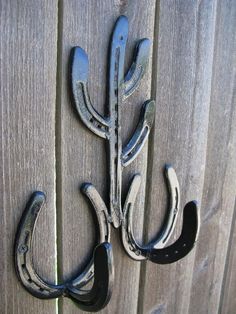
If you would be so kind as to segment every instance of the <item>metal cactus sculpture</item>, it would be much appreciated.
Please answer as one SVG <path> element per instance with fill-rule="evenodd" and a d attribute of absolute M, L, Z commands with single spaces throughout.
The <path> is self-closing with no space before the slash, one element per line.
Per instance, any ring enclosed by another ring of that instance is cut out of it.
<path fill-rule="evenodd" d="M 163 248 L 166 244 L 173 232 L 176 220 L 179 210 L 179 201 L 180 197 L 178 181 L 174 169 L 170 166 L 166 167 L 166 175 L 171 199 L 170 206 L 170 210 L 167 222 L 160 237 L 155 241 L 144 247 L 137 244 L 133 236 L 131 219 L 136 198 L 141 181 L 141 177 L 139 174 L 135 175 L 128 192 L 123 209 L 121 202 L 122 172 L 123 168 L 127 166 L 137 157 L 149 136 L 150 130 L 153 123 L 155 111 L 155 101 L 149 100 L 144 103 L 140 116 L 139 122 L 135 131 L 127 145 L 123 148 L 121 137 L 122 117 L 121 110 L 122 102 L 133 93 L 138 86 L 147 68 L 150 43 L 149 39 L 144 39 L 140 40 L 136 48 L 133 62 L 128 72 L 124 76 L 124 69 L 125 51 L 128 34 L 128 19 L 124 16 L 120 16 L 117 21 L 114 28 L 111 40 L 109 72 L 109 93 L 108 97 L 109 115 L 103 118 L 94 108 L 90 100 L 88 89 L 88 58 L 83 49 L 79 47 L 75 47 L 73 52 L 72 75 L 72 85 L 74 98 L 77 110 L 82 121 L 92 132 L 108 141 L 109 176 L 110 182 L 110 197 L 107 219 L 116 228 L 121 226 L 122 234 L 122 240 L 126 251 L 132 258 L 137 260 L 148 259 L 156 263 L 171 263 L 185 256 L 193 247 L 198 234 L 198 212 L 196 202 L 191 202 L 187 204 L 184 210 L 184 217 L 182 233 L 179 239 L 171 247 Z M 93 202 L 93 206 L 99 208 L 102 201 L 102 206 L 106 206 L 99 195 L 99 198 Z"/>
<path fill-rule="evenodd" d="M 150 45 L 150 41 L 146 39 L 141 40 L 137 47 L 134 61 L 126 77 L 124 77 L 124 66 L 125 50 L 128 33 L 128 21 L 126 17 L 122 16 L 117 21 L 112 37 L 109 79 L 109 117 L 103 117 L 97 113 L 91 104 L 87 86 L 88 74 L 88 59 L 86 53 L 78 46 L 74 50 L 72 73 L 73 92 L 77 110 L 84 124 L 92 131 L 99 136 L 108 140 L 109 146 L 109 161 L 110 183 L 110 206 L 109 210 L 111 222 L 115 228 L 119 227 L 123 218 L 123 214 L 121 202 L 122 169 L 135 159 L 146 141 L 153 121 L 155 106 L 154 101 L 147 101 L 144 106 L 140 121 L 136 131 L 126 147 L 122 149 L 121 134 L 121 104 L 123 100 L 131 95 L 138 86 L 143 75 L 144 75 L 147 64 Z"/>
<path fill-rule="evenodd" d="M 122 170 L 132 162 L 139 154 L 148 138 L 153 123 L 155 111 L 155 102 L 151 100 L 145 102 L 141 111 L 139 122 L 127 145 L 123 147 L 121 138 L 122 116 L 122 102 L 133 93 L 138 86 L 147 68 L 150 43 L 148 39 L 141 39 L 136 48 L 133 62 L 128 72 L 124 75 L 125 50 L 128 34 L 128 20 L 124 15 L 117 20 L 112 34 L 109 70 L 109 93 L 108 97 L 109 115 L 103 118 L 94 108 L 90 100 L 87 83 L 88 79 L 88 59 L 86 53 L 79 47 L 74 47 L 72 70 L 72 85 L 74 98 L 77 110 L 84 124 L 93 132 L 107 141 L 108 145 L 110 189 L 109 206 L 107 206 L 92 183 L 87 183 L 82 186 L 82 191 L 91 203 L 96 214 L 99 234 L 98 246 L 94 249 L 94 255 L 83 272 L 75 276 L 70 280 L 57 285 L 50 284 L 38 275 L 34 268 L 32 257 L 32 239 L 37 219 L 46 197 L 43 192 L 37 191 L 33 193 L 21 218 L 15 240 L 15 265 L 18 278 L 27 291 L 37 298 L 48 299 L 64 296 L 71 298 L 80 309 L 87 311 L 99 311 L 108 303 L 111 296 L 114 274 L 112 252 L 110 241 L 110 223 L 116 228 L 121 227 L 121 236 L 124 247 L 129 256 L 136 260 L 148 259 L 154 263 L 163 264 L 175 262 L 185 256 L 193 247 L 198 235 L 199 221 L 197 204 L 193 201 L 188 203 L 184 208 L 182 232 L 178 240 L 167 248 L 166 245 L 174 230 L 179 209 L 180 198 L 179 185 L 175 171 L 171 166 L 166 166 L 165 176 L 166 175 L 170 199 L 170 207 L 168 216 L 159 237 L 154 241 L 145 246 L 139 245 L 134 238 L 132 230 L 132 217 L 134 210 L 135 202 L 141 182 L 141 174 L 134 175 L 123 206 L 121 201 L 122 179 Z M 94 277 L 92 289 L 85 290 L 85 286 Z"/>

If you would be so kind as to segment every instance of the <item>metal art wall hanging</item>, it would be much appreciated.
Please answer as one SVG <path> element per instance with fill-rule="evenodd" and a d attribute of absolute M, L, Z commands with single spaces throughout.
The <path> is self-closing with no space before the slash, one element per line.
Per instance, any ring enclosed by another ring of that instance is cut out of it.
<path fill-rule="evenodd" d="M 121 108 L 122 102 L 132 94 L 139 85 L 147 67 L 150 44 L 150 39 L 144 39 L 140 40 L 136 48 L 132 65 L 124 77 L 124 67 L 125 51 L 128 33 L 128 21 L 125 16 L 121 16 L 117 21 L 112 35 L 109 70 L 109 78 L 108 101 L 109 115 L 103 118 L 94 108 L 90 100 L 87 83 L 88 79 L 88 57 L 82 48 L 78 47 L 74 47 L 72 66 L 72 85 L 74 98 L 77 110 L 82 121 L 89 129 L 97 135 L 105 139 L 108 143 L 108 149 L 110 192 L 110 199 L 109 206 L 105 213 L 108 212 L 107 221 L 117 228 L 121 226 L 122 240 L 125 250 L 133 259 L 137 260 L 148 259 L 154 262 L 163 264 L 174 262 L 184 257 L 193 247 L 197 237 L 198 231 L 198 212 L 196 202 L 192 201 L 185 206 L 182 232 L 180 238 L 172 245 L 163 249 L 173 232 L 179 210 L 180 197 L 179 186 L 176 174 L 174 170 L 171 166 L 166 166 L 166 176 L 168 184 L 170 196 L 170 209 L 168 219 L 160 238 L 144 247 L 138 245 L 134 238 L 132 230 L 132 215 L 136 197 L 141 183 L 141 177 L 138 173 L 134 176 L 128 191 L 123 208 L 121 201 L 122 171 L 126 167 L 138 156 L 148 138 L 155 114 L 155 103 L 152 99 L 145 102 L 140 114 L 139 122 L 134 133 L 126 145 L 122 147 L 121 132 L 122 123 L 121 112 Z M 97 192 L 98 199 L 95 198 L 94 207 L 98 209 L 101 203 L 101 198 Z M 104 208 L 106 206 L 103 201 Z"/>
<path fill-rule="evenodd" d="M 90 202 L 96 214 L 99 233 L 99 244 L 95 249 L 93 258 L 83 272 L 76 277 L 60 285 L 53 285 L 46 282 L 35 272 L 32 261 L 32 238 L 37 218 L 45 200 L 45 195 L 41 192 L 34 192 L 27 205 L 19 225 L 15 243 L 15 265 L 19 279 L 28 292 L 38 298 L 47 299 L 63 296 L 70 297 L 82 309 L 88 311 L 97 311 L 103 308 L 109 301 L 111 294 L 114 274 L 110 238 L 110 223 L 116 228 L 121 227 L 121 237 L 124 248 L 128 255 L 135 260 L 142 260 L 147 259 L 158 264 L 172 263 L 182 258 L 190 252 L 197 239 L 199 227 L 199 213 L 196 201 L 191 201 L 185 206 L 183 214 L 183 225 L 181 234 L 177 241 L 166 247 L 168 241 L 173 233 L 179 211 L 180 197 L 179 185 L 175 171 L 171 166 L 166 166 L 165 173 L 169 190 L 170 204 L 168 216 L 159 238 L 144 246 L 139 245 L 134 238 L 132 228 L 132 219 L 136 198 L 141 182 L 141 174 L 135 174 L 128 190 L 123 207 L 121 200 L 122 178 L 122 172 L 139 154 L 148 138 L 153 123 L 155 111 L 155 103 L 152 99 L 145 102 L 141 111 L 139 121 L 135 131 L 126 145 L 122 146 L 121 133 L 122 122 L 121 108 L 122 102 L 136 90 L 147 68 L 150 45 L 149 39 L 141 39 L 136 48 L 132 64 L 126 75 L 124 75 L 124 67 L 125 51 L 128 34 L 128 19 L 124 16 L 120 16 L 115 25 L 111 40 L 108 88 L 108 99 L 109 115 L 104 117 L 95 110 L 90 100 L 87 83 L 88 79 L 88 57 L 82 48 L 76 46 L 73 50 L 72 71 L 72 87 L 74 99 L 79 116 L 85 125 L 98 136 L 103 138 L 108 142 L 109 178 L 110 191 L 109 198 L 109 206 L 107 206 L 93 184 L 83 184 L 82 191 Z M 93 288 L 85 292 L 85 286 L 94 277 Z"/>

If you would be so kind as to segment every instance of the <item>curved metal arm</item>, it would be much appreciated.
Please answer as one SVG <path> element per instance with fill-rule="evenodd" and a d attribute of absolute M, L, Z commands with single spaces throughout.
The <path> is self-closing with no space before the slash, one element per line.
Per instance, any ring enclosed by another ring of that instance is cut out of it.
<path fill-rule="evenodd" d="M 77 110 L 79 114 L 81 119 L 88 128 L 92 131 L 99 136 L 103 138 L 108 138 L 108 132 L 109 122 L 100 115 L 94 108 L 90 100 L 87 83 L 88 77 L 88 59 L 87 55 L 83 49 L 79 47 L 73 47 L 72 70 L 72 86 L 73 94 Z"/>
<path fill-rule="evenodd" d="M 125 217 L 123 222 L 121 231 L 123 244 L 125 249 L 129 256 L 136 260 L 141 260 L 148 259 L 156 263 L 160 263 L 161 264 L 174 262 L 184 257 L 193 247 L 197 239 L 199 227 L 199 215 L 196 203 L 193 201 L 187 204 L 184 209 L 184 215 L 182 232 L 180 238 L 175 243 L 168 247 L 163 248 L 166 244 L 173 233 L 179 209 L 179 203 L 180 199 L 179 186 L 175 171 L 172 167 L 168 165 L 165 172 L 168 184 L 168 188 L 170 196 L 170 208 L 168 216 L 162 232 L 158 238 L 147 245 L 143 246 L 139 245 L 134 238 L 132 226 L 132 219 L 134 204 L 141 182 L 141 175 L 135 175 L 131 184 L 124 207 L 124 211 Z"/>
<path fill-rule="evenodd" d="M 167 243 L 172 235 L 173 234 L 179 212 L 180 202 L 180 192 L 179 183 L 175 171 L 171 165 L 166 165 L 165 168 L 165 175 L 168 189 L 169 199 L 169 209 L 168 214 L 166 218 L 166 221 L 160 234 L 157 240 L 152 242 L 152 244 L 153 248 L 160 249 L 164 247 Z"/>
<path fill-rule="evenodd" d="M 105 301 L 98 301 L 100 300 L 104 300 L 104 294 L 108 300 L 111 293 L 112 276 L 108 281 L 106 277 L 113 273 L 112 267 L 112 257 L 111 246 L 105 242 L 109 241 L 110 235 L 110 230 L 109 225 L 106 220 L 107 215 L 106 210 L 99 202 L 97 204 L 97 192 L 91 184 L 87 184 L 83 186 L 83 191 L 93 203 L 98 223 L 100 235 L 99 242 L 100 244 L 95 251 L 96 259 L 91 261 L 82 274 L 70 281 L 59 285 L 54 285 L 46 282 L 38 275 L 34 269 L 32 259 L 32 243 L 33 235 L 37 219 L 44 202 L 45 202 L 45 193 L 37 191 L 33 193 L 22 216 L 15 239 L 15 266 L 19 279 L 26 290 L 36 297 L 43 299 L 50 299 L 64 295 L 69 297 L 73 286 L 73 299 L 76 299 L 76 295 L 78 295 L 77 302 L 78 305 L 83 307 L 87 304 L 89 310 L 92 306 L 96 308 L 103 305 Z M 105 290 L 96 294 L 96 299 L 90 292 L 92 291 L 87 292 L 88 296 L 91 295 L 91 299 L 89 304 L 79 303 L 80 295 L 86 293 L 80 289 L 92 279 L 94 274 L 93 263 L 95 263 L 95 270 L 100 269 L 104 277 L 98 276 L 94 279 L 94 288 L 103 285 Z M 100 263 L 101 260 L 107 264 L 96 265 L 96 263 Z M 101 258 L 97 257 L 101 252 Z M 96 278 L 99 280 L 96 284 Z M 94 300 L 95 304 L 91 304 Z M 75 286 L 77 283 L 78 287 Z"/>
<path fill-rule="evenodd" d="M 67 286 L 67 292 L 70 297 L 76 304 L 81 309 L 85 311 L 89 311 L 94 312 L 98 311 L 105 307 L 109 301 L 111 297 L 112 290 L 114 278 L 112 248 L 110 243 L 103 243 L 96 247 L 94 253 L 94 283 L 92 289 L 86 292 L 85 291 L 78 293 L 78 289 L 73 286 Z"/>
<path fill-rule="evenodd" d="M 34 269 L 33 265 L 32 256 L 32 243 L 33 235 L 37 219 L 43 204 L 45 201 L 45 196 L 43 192 L 37 191 L 32 194 L 30 199 L 22 216 L 18 229 L 15 240 L 15 265 L 18 276 L 25 289 L 29 292 L 36 297 L 44 299 L 53 298 L 63 295 L 65 289 L 65 285 L 55 285 L 47 283 L 38 275 Z"/>
<path fill-rule="evenodd" d="M 145 102 L 141 111 L 140 116 L 139 122 L 134 133 L 132 137 L 129 141 L 127 145 L 123 148 L 121 158 L 123 168 L 124 167 L 128 166 L 138 155 L 141 151 L 145 143 L 148 138 L 154 119 L 155 113 L 155 102 L 151 100 L 149 100 Z"/>
<path fill-rule="evenodd" d="M 149 251 L 142 252 L 142 254 L 147 254 L 147 259 L 155 263 L 162 264 L 166 264 L 173 263 L 181 259 L 187 255 L 193 248 L 197 240 L 199 231 L 199 224 L 200 220 L 199 217 L 199 213 L 196 201 L 191 201 L 185 205 L 183 215 L 183 224 L 181 234 L 179 238 L 171 245 L 167 247 L 160 249 L 151 248 Z"/>
<path fill-rule="evenodd" d="M 141 40 L 137 44 L 134 55 L 134 60 L 130 68 L 125 77 L 124 86 L 124 99 L 128 98 L 138 87 L 142 78 L 145 74 L 148 63 L 149 54 L 150 48 L 151 43 L 149 39 L 145 38 Z"/>
<path fill-rule="evenodd" d="M 109 220 L 108 216 L 108 212 L 105 203 L 96 189 L 91 183 L 84 183 L 81 188 L 82 191 L 86 196 L 90 202 L 96 214 L 99 230 L 99 243 L 108 242 L 110 241 L 110 225 L 108 221 Z M 85 268 L 84 272 L 73 280 L 72 279 L 71 285 L 72 285 L 78 289 L 79 287 L 83 287 L 85 285 L 93 278 L 94 274 L 94 267 L 93 258 Z"/>

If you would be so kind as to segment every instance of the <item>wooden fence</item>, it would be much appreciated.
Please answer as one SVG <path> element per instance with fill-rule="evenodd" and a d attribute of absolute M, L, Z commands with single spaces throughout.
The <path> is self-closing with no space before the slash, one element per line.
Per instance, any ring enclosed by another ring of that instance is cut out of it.
<path fill-rule="evenodd" d="M 235 215 L 236 175 L 236 100 L 235 96 L 236 70 L 236 0 L 226 0 L 49 0 L 32 1 L 1 0 L 0 5 L 0 89 L 1 119 L 0 192 L 1 200 L 0 231 L 0 254 L 1 293 L 0 312 L 10 314 L 46 314 L 57 313 L 71 314 L 80 312 L 69 299 L 49 300 L 44 301 L 34 298 L 23 289 L 16 277 L 13 262 L 13 245 L 16 228 L 30 193 L 35 190 L 43 190 L 47 195 L 47 201 L 37 223 L 34 246 L 34 262 L 39 274 L 52 281 L 67 279 L 86 263 L 94 247 L 95 237 L 93 219 L 87 203 L 78 188 L 85 181 L 93 183 L 105 199 L 107 194 L 106 158 L 103 141 L 87 130 L 78 117 L 71 101 L 69 83 L 69 58 L 72 46 L 80 45 L 88 52 L 90 65 L 89 86 L 92 100 L 99 112 L 104 113 L 106 85 L 107 55 L 110 34 L 117 16 L 124 14 L 129 18 L 130 29 L 126 54 L 126 67 L 128 67 L 137 39 L 148 37 L 153 41 L 152 52 L 147 73 L 139 88 L 123 106 L 123 139 L 128 139 L 137 121 L 142 103 L 148 98 L 156 99 L 156 111 L 155 124 L 149 141 L 140 155 L 124 173 L 124 187 L 135 172 L 140 171 L 143 175 L 142 187 L 136 205 L 134 226 L 136 235 L 140 241 L 148 241 L 155 236 L 163 221 L 168 199 L 163 174 L 164 163 L 171 163 L 176 170 L 180 182 L 181 206 L 191 199 L 197 199 L 201 207 L 201 226 L 199 240 L 194 250 L 183 260 L 171 265 L 156 265 L 149 262 L 135 262 L 126 255 L 121 245 L 118 232 L 112 229 L 112 240 L 115 268 L 115 283 L 112 299 L 102 313 L 198 314 L 209 313 L 236 314 L 236 238 Z M 177 223 L 176 238 L 181 230 L 181 216 Z"/>

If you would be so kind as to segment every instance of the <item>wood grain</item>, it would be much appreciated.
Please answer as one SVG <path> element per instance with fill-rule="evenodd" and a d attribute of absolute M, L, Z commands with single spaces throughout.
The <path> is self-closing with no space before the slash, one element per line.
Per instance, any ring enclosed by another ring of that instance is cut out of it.
<path fill-rule="evenodd" d="M 236 304 L 235 296 L 236 286 L 236 278 L 235 274 L 236 270 L 236 259 L 235 252 L 236 230 L 235 220 L 236 210 L 236 202 L 235 200 L 235 205 L 233 217 L 232 222 L 230 238 L 228 242 L 228 247 L 225 265 L 224 278 L 221 289 L 221 301 L 219 307 L 219 313 L 223 313 L 230 314 L 235 312 Z"/>
<path fill-rule="evenodd" d="M 235 199 L 235 130 L 235 52 L 235 4 L 231 1 L 215 3 L 217 1 L 184 3 L 178 0 L 173 7 L 167 2 L 161 1 L 159 15 L 159 41 L 157 70 L 158 75 L 156 92 L 157 102 L 162 105 L 156 120 L 156 132 L 154 138 L 153 160 L 154 160 L 151 204 L 158 204 L 166 206 L 166 193 L 160 186 L 158 176 L 155 172 L 158 168 L 157 162 L 173 162 L 179 176 L 182 195 L 182 200 L 196 198 L 201 200 L 201 209 L 202 223 L 199 240 L 195 250 L 187 258 L 173 265 L 156 268 L 151 263 L 144 267 L 142 274 L 143 287 L 140 292 L 143 297 L 140 302 L 139 313 L 217 313 L 219 308 L 227 246 L 229 238 L 230 228 Z M 150 214 L 149 235 L 153 236 L 156 226 L 152 221 L 156 222 L 151 209 Z M 227 313 L 224 309 L 230 309 L 233 303 L 233 291 L 231 291 L 232 296 L 228 297 L 230 303 L 224 305 L 223 313 Z"/>
<path fill-rule="evenodd" d="M 0 2 L 0 97 L 1 115 L 0 119 L 1 129 L 0 190 L 1 203 L 0 228 L 0 250 L 1 296 L 0 313 L 53 313 L 56 309 L 55 300 L 43 301 L 33 297 L 23 289 L 16 277 L 13 262 L 13 246 L 16 229 L 20 218 L 30 194 L 36 189 L 45 191 L 47 195 L 47 203 L 38 221 L 34 246 L 34 261 L 39 273 L 46 279 L 55 281 L 55 152 L 54 148 L 55 124 L 56 69 L 57 15 L 57 4 L 54 0 L 49 2 L 43 1 L 34 2 L 30 1 L 19 2 L 11 0 Z"/>
<path fill-rule="evenodd" d="M 196 252 L 191 295 L 189 308 L 193 314 L 206 311 L 209 313 L 218 313 L 221 293 L 224 270 L 228 265 L 227 256 L 227 248 L 230 237 L 231 226 L 235 207 L 236 175 L 236 129 L 235 94 L 236 60 L 235 56 L 236 46 L 236 36 L 235 32 L 236 22 L 236 3 L 233 1 L 219 1 L 217 7 L 217 21 L 216 25 L 211 98 L 211 105 L 210 109 L 207 154 L 203 192 L 202 205 L 202 224 L 199 242 Z M 232 250 L 235 250 L 235 243 L 232 243 Z M 235 291 L 231 291 L 232 295 L 231 298 L 234 298 Z"/>
<path fill-rule="evenodd" d="M 157 41 L 156 72 L 157 77 L 153 92 L 156 96 L 157 107 L 155 129 L 151 145 L 153 166 L 148 170 L 151 178 L 147 203 L 145 228 L 146 238 L 150 240 L 157 234 L 163 221 L 168 203 L 168 197 L 162 170 L 165 163 L 171 163 L 176 170 L 180 184 L 181 202 L 181 209 L 189 201 L 193 199 L 201 200 L 203 188 L 208 132 L 212 69 L 214 49 L 214 36 L 216 17 L 216 1 L 201 2 L 195 1 L 160 1 L 159 5 L 157 25 L 158 31 Z M 157 265 L 147 262 L 142 268 L 140 291 L 139 313 L 188 313 L 194 262 L 195 250 L 186 257 L 173 265 Z M 169 241 L 173 242 L 179 234 L 182 222 L 178 218 L 175 237 Z"/>
<path fill-rule="evenodd" d="M 107 172 L 105 142 L 87 129 L 79 118 L 72 101 L 70 79 L 70 55 L 72 46 L 81 46 L 89 55 L 89 91 L 94 106 L 103 116 L 106 110 L 106 86 L 110 35 L 117 17 L 122 14 L 128 16 L 130 28 L 126 53 L 126 70 L 130 64 L 134 47 L 138 39 L 147 37 L 154 41 L 148 70 L 138 90 L 124 103 L 122 113 L 122 133 L 124 143 L 130 137 L 138 120 L 140 109 L 144 101 L 151 97 L 156 100 L 156 119 L 150 139 L 135 162 L 125 169 L 123 177 L 123 195 L 125 196 L 132 175 L 140 171 L 143 179 L 135 210 L 135 237 L 141 242 L 148 242 L 156 236 L 163 222 L 167 207 L 168 199 L 163 173 L 164 163 L 171 163 L 176 170 L 180 185 L 182 209 L 189 200 L 198 199 L 201 210 L 201 227 L 199 239 L 195 249 L 184 259 L 172 265 L 155 265 L 149 262 L 135 262 L 126 255 L 121 244 L 119 231 L 112 229 L 112 238 L 115 272 L 115 284 L 111 301 L 101 313 L 115 313 L 186 314 L 210 313 L 235 314 L 236 264 L 235 244 L 236 138 L 235 81 L 236 65 L 236 2 L 232 0 L 187 1 L 179 0 L 97 0 L 24 1 L 20 4 L 12 0 L 0 2 L 0 124 L 1 128 L 0 191 L 2 206 L 0 221 L 0 267 L 1 283 L 0 314 L 55 313 L 65 314 L 82 313 L 69 299 L 49 300 L 38 300 L 25 291 L 16 278 L 13 262 L 13 245 L 16 228 L 29 196 L 35 190 L 41 190 L 47 193 L 47 203 L 42 212 L 37 223 L 34 246 L 34 264 L 40 275 L 53 282 L 58 271 L 59 280 L 65 280 L 83 269 L 91 256 L 96 240 L 92 211 L 79 189 L 83 182 L 92 182 L 107 203 L 109 192 Z M 179 217 L 173 241 L 178 237 L 183 219 Z"/>
<path fill-rule="evenodd" d="M 85 50 L 89 57 L 89 90 L 94 107 L 101 113 L 105 113 L 106 72 L 108 64 L 108 49 L 110 37 L 114 24 L 121 13 L 128 16 L 130 29 L 126 54 L 126 68 L 130 62 L 133 50 L 138 39 L 145 37 L 153 39 L 155 7 L 155 1 L 139 1 L 139 5 L 134 1 L 64 1 L 61 7 L 62 17 L 61 34 L 62 38 L 61 69 L 61 99 L 58 119 L 60 124 L 58 148 L 60 146 L 60 177 L 61 183 L 58 192 L 62 197 L 58 208 L 61 208 L 61 235 L 59 235 L 61 246 L 60 274 L 61 278 L 68 278 L 87 262 L 95 243 L 94 226 L 90 211 L 87 203 L 79 191 L 79 186 L 84 182 L 92 182 L 107 202 L 109 193 L 105 149 L 105 142 L 89 131 L 82 123 L 73 107 L 73 103 L 69 101 L 70 94 L 68 64 L 71 48 L 79 45 Z M 137 313 L 140 264 L 133 261 L 125 254 L 119 239 L 119 233 L 113 229 L 112 243 L 113 247 L 115 270 L 115 283 L 113 297 L 103 313 Z M 150 98 L 151 82 L 151 57 L 149 67 L 138 91 L 133 94 L 123 106 L 122 115 L 122 129 L 124 141 L 128 139 L 138 120 L 140 107 L 145 100 Z M 142 235 L 144 197 L 147 150 L 146 145 L 140 157 L 128 167 L 123 176 L 125 194 L 130 179 L 135 172 L 140 171 L 144 178 L 142 187 L 137 204 L 137 209 L 135 223 L 135 229 L 138 237 Z M 60 313 L 77 313 L 78 310 L 71 301 L 65 299 L 59 303 Z"/>

